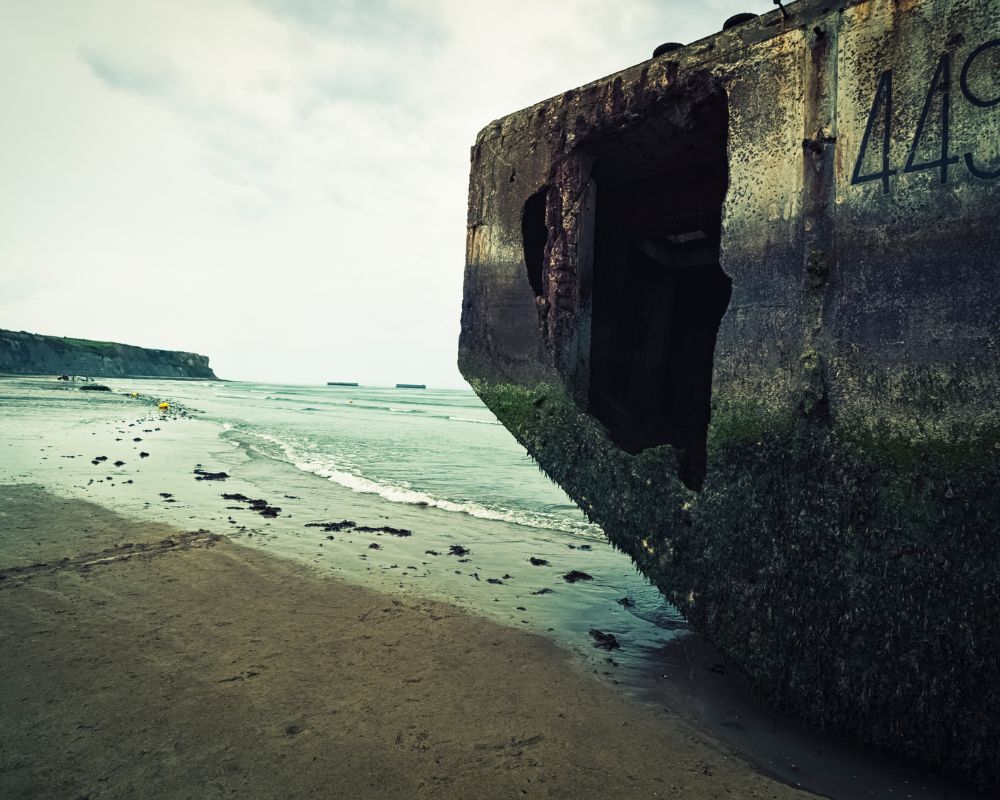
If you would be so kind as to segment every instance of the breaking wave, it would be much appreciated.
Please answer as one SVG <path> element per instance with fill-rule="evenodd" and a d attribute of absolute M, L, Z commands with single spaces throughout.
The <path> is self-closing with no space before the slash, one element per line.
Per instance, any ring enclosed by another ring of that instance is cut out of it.
<path fill-rule="evenodd" d="M 584 519 L 574 520 L 563 514 L 546 512 L 539 509 L 520 509 L 467 500 L 442 498 L 423 491 L 359 475 L 351 471 L 328 456 L 304 452 L 288 442 L 265 432 L 242 429 L 232 431 L 242 436 L 247 435 L 271 445 L 279 452 L 262 452 L 267 456 L 276 457 L 302 471 L 321 477 L 357 493 L 377 495 L 390 502 L 435 508 L 454 513 L 461 513 L 482 519 L 509 523 L 534 528 L 554 530 L 592 538 L 604 538 L 600 528 Z M 482 420 L 468 420 L 490 424 L 498 424 Z"/>

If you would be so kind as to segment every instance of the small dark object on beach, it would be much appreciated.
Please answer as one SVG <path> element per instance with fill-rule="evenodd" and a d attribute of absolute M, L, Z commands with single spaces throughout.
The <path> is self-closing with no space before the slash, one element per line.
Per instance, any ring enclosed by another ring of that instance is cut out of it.
<path fill-rule="evenodd" d="M 592 549 L 591 545 L 586 544 L 578 545 L 568 544 L 567 546 L 571 549 L 578 549 L 584 551 L 588 551 Z"/>
<path fill-rule="evenodd" d="M 480 581 L 480 576 L 479 578 L 478 572 L 473 572 L 475 573 L 471 573 L 471 578 L 472 576 L 475 580 Z"/>
<path fill-rule="evenodd" d="M 141 458 L 145 458 L 149 457 L 150 453 L 143 451 L 139 453 L 139 457 Z"/>
<path fill-rule="evenodd" d="M 377 550 L 382 549 L 380 544 L 372 542 L 374 543 L 372 543 L 368 545 L 368 549 Z"/>
<path fill-rule="evenodd" d="M 513 576 L 509 574 L 505 574 L 501 577 L 505 580 L 508 580 L 513 579 Z"/>
<path fill-rule="evenodd" d="M 493 578 L 488 578 L 486 581 L 487 583 L 495 585 L 504 585 L 503 581 L 501 579 Z"/>
<path fill-rule="evenodd" d="M 224 493 L 220 496 L 224 499 L 232 501 L 237 501 L 246 502 L 251 499 L 240 493 Z"/>
<path fill-rule="evenodd" d="M 98 456 L 94 458 L 94 461 L 98 462 L 102 462 L 107 460 L 107 457 L 102 455 L 103 456 Z"/>
<path fill-rule="evenodd" d="M 89 384 L 79 387 L 80 391 L 92 391 L 109 392 L 112 390 L 108 386 L 100 384 Z"/>
<path fill-rule="evenodd" d="M 615 601 L 620 605 L 626 608 L 634 607 L 635 603 L 628 597 L 623 597 Z"/>
<path fill-rule="evenodd" d="M 433 556 L 438 556 L 441 554 L 437 551 L 433 550 L 427 550 L 426 549 L 425 554 Z"/>
<path fill-rule="evenodd" d="M 554 593 L 554 590 L 549 588 L 543 588 L 536 591 L 531 592 L 532 595 L 544 595 Z"/>
<path fill-rule="evenodd" d="M 300 499 L 299 497 L 291 495 L 287 495 L 288 494 L 284 495 L 285 500 L 286 499 Z"/>
<path fill-rule="evenodd" d="M 339 522 L 329 522 L 307 523 L 305 527 L 313 527 L 320 528 L 325 532 L 340 532 L 346 529 L 353 528 L 357 525 L 354 521 L 347 520 L 343 520 Z"/>
<path fill-rule="evenodd" d="M 230 476 L 225 472 L 209 472 L 202 469 L 196 469 L 192 472 L 197 476 L 196 479 L 201 481 L 206 480 L 216 481 L 217 480 L 227 480 Z"/>
<path fill-rule="evenodd" d="M 590 636 L 595 640 L 595 646 L 609 651 L 620 648 L 620 644 L 617 639 L 613 634 L 603 632 L 593 627 L 589 632 Z"/>
<path fill-rule="evenodd" d="M 98 465 L 100 462 L 96 460 L 93 460 L 91 461 L 92 465 Z"/>
<path fill-rule="evenodd" d="M 460 545 L 451 545 L 449 548 L 449 555 L 464 556 L 470 554 L 470 550 Z"/>
<path fill-rule="evenodd" d="M 120 467 L 125 465 L 124 461 L 119 460 L 113 463 L 115 467 Z"/>
<path fill-rule="evenodd" d="M 336 538 L 331 534 L 324 537 L 328 540 L 333 540 Z"/>
<path fill-rule="evenodd" d="M 124 481 L 124 483 L 129 484 L 133 484 L 134 481 L 131 479 L 127 479 L 129 480 Z"/>
<path fill-rule="evenodd" d="M 569 583 L 575 583 L 582 580 L 592 580 L 594 577 L 584 572 L 573 570 L 563 575 L 563 579 Z"/>
<path fill-rule="evenodd" d="M 262 510 L 268 506 L 268 502 L 263 499 L 251 499 L 249 501 L 251 509 L 258 511 Z"/>
<path fill-rule="evenodd" d="M 389 526 L 374 527 L 368 526 L 356 526 L 356 532 L 369 532 L 380 533 L 384 532 L 397 537 L 408 537 L 412 535 L 412 531 L 407 529 L 396 528 Z"/>
<path fill-rule="evenodd" d="M 259 513 L 264 517 L 272 518 L 276 518 L 281 510 L 281 507 L 273 507 L 268 505 L 261 509 L 259 509 Z"/>
<path fill-rule="evenodd" d="M 174 496 L 170 493 L 162 492 L 158 495 L 165 499 L 173 497 Z"/>
<path fill-rule="evenodd" d="M 534 557 L 530 557 L 529 560 L 530 563 L 535 566 L 548 566 L 549 562 L 544 559 Z"/>
<path fill-rule="evenodd" d="M 140 437 L 135 437 L 134 439 L 133 437 L 133 442 L 138 442 L 142 441 L 142 438 Z"/>

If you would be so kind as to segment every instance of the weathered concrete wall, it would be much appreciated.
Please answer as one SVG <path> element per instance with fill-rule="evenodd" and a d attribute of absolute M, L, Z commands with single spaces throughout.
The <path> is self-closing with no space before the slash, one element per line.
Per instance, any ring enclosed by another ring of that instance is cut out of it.
<path fill-rule="evenodd" d="M 24 332 L 0 330 L 0 373 L 25 374 L 64 374 L 97 377 L 154 377 L 216 379 L 206 356 L 186 352 L 143 348 L 123 344 L 49 336 Z"/>
<path fill-rule="evenodd" d="M 460 368 L 489 407 L 636 565 L 745 671 L 763 696 L 814 721 L 930 761 L 988 785 L 1000 786 L 1000 532 L 1000 435 L 998 343 L 1000 296 L 995 258 L 1000 235 L 1000 14 L 993 0 L 874 0 L 834 5 L 804 0 L 773 14 L 518 112 L 483 129 L 473 149 Z M 702 112 L 720 92 L 728 99 L 729 183 L 722 218 L 721 267 L 732 280 L 732 298 L 717 335 L 704 490 L 692 492 L 676 477 L 681 450 L 665 444 L 631 455 L 615 444 L 589 404 L 594 271 L 621 267 L 594 262 L 594 218 L 601 213 L 601 187 L 593 181 L 608 139 L 635 139 L 646 120 L 657 119 L 658 138 L 696 141 Z M 546 242 L 540 294 L 527 277 L 521 228 L 524 203 L 539 190 L 546 191 Z"/>

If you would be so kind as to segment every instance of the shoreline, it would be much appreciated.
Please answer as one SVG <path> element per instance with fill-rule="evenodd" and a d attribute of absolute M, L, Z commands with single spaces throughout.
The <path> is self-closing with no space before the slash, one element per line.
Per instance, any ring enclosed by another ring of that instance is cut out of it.
<path fill-rule="evenodd" d="M 315 574 L 303 565 L 205 533 L 164 535 L 165 526 L 130 521 L 91 502 L 60 499 L 38 486 L 0 485 L 2 517 L 45 551 L 48 567 L 0 573 L 4 658 L 11 678 L 0 689 L 0 704 L 11 723 L 0 749 L 0 786 L 9 797 L 206 796 L 209 788 L 255 796 L 307 796 L 310 792 L 353 797 L 728 797 L 802 798 L 812 796 L 769 779 L 674 715 L 636 704 L 573 665 L 570 655 L 542 637 L 494 624 L 444 603 L 394 596 Z M 70 550 L 82 531 L 104 531 L 104 548 L 85 559 Z"/>

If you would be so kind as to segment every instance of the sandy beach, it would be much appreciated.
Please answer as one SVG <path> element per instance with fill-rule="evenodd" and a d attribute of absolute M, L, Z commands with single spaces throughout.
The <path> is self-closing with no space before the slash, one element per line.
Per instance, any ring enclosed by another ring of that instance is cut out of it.
<path fill-rule="evenodd" d="M 318 575 L 300 564 L 234 544 L 223 536 L 130 521 L 92 503 L 57 498 L 35 485 L 0 486 L 0 523 L 5 531 L 0 602 L 5 679 L 0 685 L 0 704 L 6 728 L 0 749 L 0 796 L 24 798 L 350 797 L 355 798 L 574 797 L 792 798 L 810 796 L 761 775 L 669 713 L 630 702 L 572 664 L 566 653 L 545 639 L 497 625 L 442 603 L 402 599 Z"/>

